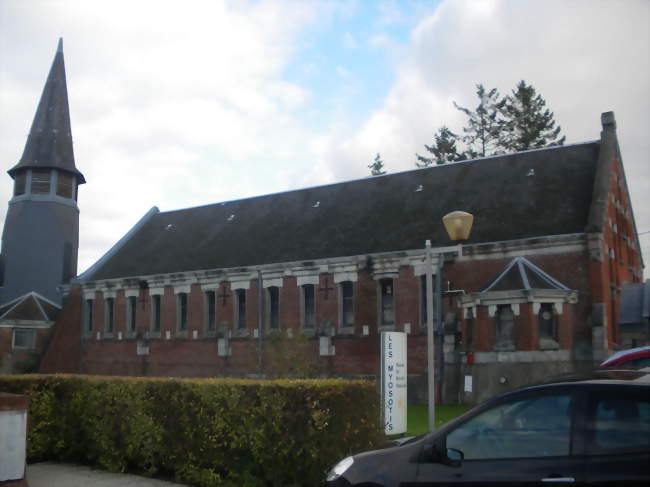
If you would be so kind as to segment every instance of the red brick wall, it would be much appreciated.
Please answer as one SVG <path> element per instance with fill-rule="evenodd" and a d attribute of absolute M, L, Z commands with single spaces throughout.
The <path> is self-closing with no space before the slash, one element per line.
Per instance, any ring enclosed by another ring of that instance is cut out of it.
<path fill-rule="evenodd" d="M 45 373 L 71 373 L 80 371 L 80 352 L 81 306 L 82 302 L 79 287 L 71 287 L 68 297 L 64 301 L 64 305 L 59 317 L 52 330 L 52 336 L 41 360 L 39 371 Z"/>

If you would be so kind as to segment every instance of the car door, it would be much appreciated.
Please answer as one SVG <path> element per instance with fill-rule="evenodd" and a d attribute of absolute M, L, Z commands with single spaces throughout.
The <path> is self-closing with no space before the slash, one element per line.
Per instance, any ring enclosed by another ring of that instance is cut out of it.
<path fill-rule="evenodd" d="M 586 481 L 588 485 L 610 486 L 621 485 L 650 485 L 650 388 L 630 386 L 593 387 L 588 393 L 585 420 L 585 441 Z"/>
<path fill-rule="evenodd" d="M 568 389 L 556 390 L 546 388 L 540 391 L 510 397 L 504 401 L 478 413 L 453 429 L 437 441 L 432 454 L 427 456 L 427 446 L 419 467 L 415 486 L 470 485 L 580 485 L 584 479 L 583 463 L 573 455 L 572 448 L 574 417 L 574 396 Z M 447 449 L 462 453 L 463 459 L 459 462 L 445 461 Z"/>

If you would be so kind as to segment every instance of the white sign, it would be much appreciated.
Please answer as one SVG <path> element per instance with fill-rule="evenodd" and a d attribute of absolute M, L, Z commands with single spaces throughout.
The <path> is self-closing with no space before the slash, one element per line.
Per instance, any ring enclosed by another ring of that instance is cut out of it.
<path fill-rule="evenodd" d="M 385 434 L 400 434 L 407 432 L 407 349 L 406 345 L 407 337 L 406 333 L 400 332 L 381 332 L 381 379 L 383 422 Z"/>
<path fill-rule="evenodd" d="M 464 379 L 464 392 L 472 392 L 473 386 L 473 377 L 468 375 L 466 375 Z"/>

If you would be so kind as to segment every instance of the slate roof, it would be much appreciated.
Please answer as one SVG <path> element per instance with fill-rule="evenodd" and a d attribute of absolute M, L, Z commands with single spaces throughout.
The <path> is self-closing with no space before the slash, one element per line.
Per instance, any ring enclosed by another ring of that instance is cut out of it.
<path fill-rule="evenodd" d="M 522 290 L 542 289 L 568 290 L 568 288 L 525 258 L 521 257 L 517 257 L 511 261 L 495 279 L 480 292 L 483 293 L 493 291 Z"/>
<path fill-rule="evenodd" d="M 475 214 L 474 226 L 468 243 L 491 242 L 584 232 L 588 219 L 600 144 L 592 142 L 447 164 L 387 175 L 167 212 L 159 212 L 155 209 L 88 271 L 79 277 L 79 281 L 132 277 L 188 271 L 240 267 L 274 263 L 308 261 L 321 258 L 351 256 L 422 248 L 426 239 L 431 239 L 433 246 L 446 246 L 451 244 L 441 222 L 442 215 L 454 210 L 463 210 Z"/>
<path fill-rule="evenodd" d="M 45 84 L 24 150 L 23 154 L 17 165 L 7 172 L 13 177 L 19 169 L 30 167 L 39 168 L 55 168 L 67 171 L 76 175 L 79 184 L 84 184 L 85 180 L 81 172 L 77 170 L 74 158 L 65 69 L 62 44 L 62 39 L 59 39 L 58 48 Z"/>

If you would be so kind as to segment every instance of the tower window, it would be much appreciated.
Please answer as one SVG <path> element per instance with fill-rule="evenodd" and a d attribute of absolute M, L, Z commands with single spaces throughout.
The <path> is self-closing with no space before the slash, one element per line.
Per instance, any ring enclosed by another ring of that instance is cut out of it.
<path fill-rule="evenodd" d="M 72 198 L 73 179 L 72 175 L 66 173 L 58 172 L 56 195 L 68 198 Z"/>
<path fill-rule="evenodd" d="M 26 182 L 26 173 L 24 172 L 20 172 L 22 173 L 17 174 L 14 181 L 14 196 L 18 196 L 24 194 L 25 194 Z"/>
<path fill-rule="evenodd" d="M 48 169 L 33 169 L 32 171 L 31 192 L 34 194 L 50 194 L 50 185 L 51 171 Z"/>

